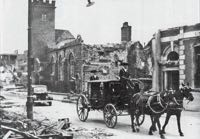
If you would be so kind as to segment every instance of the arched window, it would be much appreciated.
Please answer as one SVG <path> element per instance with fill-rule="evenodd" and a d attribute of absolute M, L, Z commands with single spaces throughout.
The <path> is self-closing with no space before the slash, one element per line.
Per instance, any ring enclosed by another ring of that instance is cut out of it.
<path fill-rule="evenodd" d="M 58 65 L 59 63 L 58 68 L 59 68 L 58 71 L 58 80 L 61 80 L 62 79 L 61 75 L 62 77 L 62 58 L 63 57 L 59 56 L 59 61 Z"/>
<path fill-rule="evenodd" d="M 55 73 L 55 61 L 53 57 L 51 59 L 51 75 L 54 75 Z"/>
<path fill-rule="evenodd" d="M 75 62 L 73 54 L 71 53 L 69 56 L 69 69 L 70 71 L 69 72 L 70 78 L 75 77 L 75 70 L 74 72 L 75 66 Z"/>
<path fill-rule="evenodd" d="M 179 56 L 177 52 L 173 51 L 169 53 L 167 57 L 167 60 L 173 61 L 177 61 L 179 58 Z"/>

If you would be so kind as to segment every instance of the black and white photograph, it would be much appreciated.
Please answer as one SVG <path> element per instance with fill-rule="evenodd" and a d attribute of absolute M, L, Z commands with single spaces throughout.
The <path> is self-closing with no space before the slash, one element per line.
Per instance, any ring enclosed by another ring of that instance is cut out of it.
<path fill-rule="evenodd" d="M 200 139 L 200 0 L 0 0 L 0 139 Z"/>

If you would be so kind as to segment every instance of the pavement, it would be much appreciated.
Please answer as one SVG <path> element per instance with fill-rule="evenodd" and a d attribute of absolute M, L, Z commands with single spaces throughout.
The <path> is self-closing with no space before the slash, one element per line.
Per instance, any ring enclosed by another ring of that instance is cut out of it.
<path fill-rule="evenodd" d="M 49 95 L 53 97 L 54 100 L 68 103 L 76 103 L 76 101 L 78 97 L 79 96 L 75 94 L 65 93 L 53 92 L 49 92 Z"/>

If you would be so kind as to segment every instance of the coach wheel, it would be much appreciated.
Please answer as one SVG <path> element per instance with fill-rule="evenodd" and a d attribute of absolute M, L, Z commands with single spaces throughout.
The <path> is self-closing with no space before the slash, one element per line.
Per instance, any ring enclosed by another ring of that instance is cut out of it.
<path fill-rule="evenodd" d="M 83 95 L 79 96 L 79 97 L 77 101 L 77 113 L 80 120 L 84 122 L 87 120 L 89 111 L 88 103 L 87 98 Z"/>
<path fill-rule="evenodd" d="M 116 126 L 117 120 L 117 112 L 114 106 L 115 105 L 109 104 L 107 104 L 104 109 L 103 111 L 104 117 L 104 121 L 107 127 L 112 128 L 114 128 Z"/>

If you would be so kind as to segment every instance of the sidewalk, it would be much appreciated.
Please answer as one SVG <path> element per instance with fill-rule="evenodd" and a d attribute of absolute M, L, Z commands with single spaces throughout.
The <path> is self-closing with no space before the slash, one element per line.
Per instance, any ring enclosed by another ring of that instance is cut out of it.
<path fill-rule="evenodd" d="M 49 95 L 53 97 L 54 100 L 68 103 L 76 103 L 78 96 L 77 94 L 65 93 L 53 92 L 49 92 Z"/>
<path fill-rule="evenodd" d="M 65 93 L 55 92 L 50 92 L 49 90 L 49 95 L 52 96 L 55 101 L 59 101 L 67 103 L 76 103 L 78 96 L 78 94 Z M 188 100 L 184 100 L 184 106 L 185 110 L 190 111 L 200 112 L 200 93 L 200 89 L 198 89 L 199 91 L 197 92 L 192 92 L 192 93 L 194 97 L 194 101 L 188 103 Z M 14 88 L 10 86 L 11 90 L 7 91 L 8 92 L 9 92 L 17 96 L 18 97 L 25 97 L 27 96 L 27 92 L 25 88 L 23 92 L 23 89 L 12 89 Z M 7 87 L 6 89 L 8 89 Z"/>
<path fill-rule="evenodd" d="M 65 93 L 55 92 L 48 91 L 50 97 L 51 95 L 53 98 L 53 100 L 58 101 L 69 103 L 76 103 L 78 96 L 78 94 Z M 5 92 L 13 95 L 17 97 L 24 98 L 28 97 L 27 96 L 27 89 L 18 87 L 15 87 L 14 85 L 11 85 L 7 86 L 3 86 L 5 87 L 1 90 L 0 95 L 2 91 L 3 92 L 5 93 Z"/>

